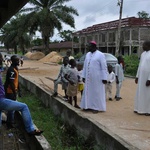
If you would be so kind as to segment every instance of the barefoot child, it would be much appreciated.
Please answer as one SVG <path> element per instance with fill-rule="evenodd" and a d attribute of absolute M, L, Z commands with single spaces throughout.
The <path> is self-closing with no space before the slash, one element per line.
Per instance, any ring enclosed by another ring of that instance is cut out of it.
<path fill-rule="evenodd" d="M 78 91 L 82 92 L 81 93 L 81 97 L 82 96 L 84 85 L 83 81 L 82 80 L 82 70 L 83 72 L 82 68 L 83 70 L 83 65 L 79 63 L 77 66 L 78 74 Z"/>
<path fill-rule="evenodd" d="M 68 70 L 69 70 L 70 66 L 68 63 L 69 63 L 69 59 L 66 55 L 63 59 L 63 63 L 60 69 L 60 71 L 58 75 L 57 79 L 54 80 L 54 92 L 52 96 L 55 97 L 59 94 L 57 93 L 58 89 L 58 84 L 62 84 L 62 89 L 64 90 L 65 96 L 64 98 L 68 99 L 66 92 L 67 91 L 68 81 L 64 78 L 66 77 L 64 77 Z"/>
<path fill-rule="evenodd" d="M 80 108 L 77 104 L 77 93 L 78 77 L 78 72 L 76 68 L 76 61 L 73 59 L 72 58 L 69 62 L 69 63 L 71 67 L 68 71 L 66 75 L 65 76 L 66 80 L 68 80 L 67 94 L 69 99 L 69 102 L 72 106 L 72 98 L 74 101 L 74 107 L 79 108 Z"/>

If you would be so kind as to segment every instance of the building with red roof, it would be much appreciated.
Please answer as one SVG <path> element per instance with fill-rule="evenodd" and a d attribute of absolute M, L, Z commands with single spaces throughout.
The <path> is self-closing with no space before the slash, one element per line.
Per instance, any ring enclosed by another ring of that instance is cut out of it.
<path fill-rule="evenodd" d="M 150 19 L 137 18 L 133 17 L 128 17 L 130 18 L 125 18 L 121 20 L 121 32 L 120 37 L 121 35 L 120 42 L 120 51 L 119 53 L 123 55 L 129 55 L 133 53 L 135 53 L 139 55 L 142 53 L 142 45 L 144 41 L 149 40 L 150 40 Z M 78 47 L 80 52 L 85 53 L 86 51 L 86 45 L 89 41 L 93 40 L 96 41 L 98 49 L 99 49 L 103 52 L 106 52 L 111 53 L 115 55 L 116 47 L 117 43 L 117 39 L 119 20 L 114 20 L 116 21 L 112 21 L 104 23 L 94 25 L 81 30 L 74 33 L 73 36 L 77 36 L 79 39 L 79 43 Z"/>

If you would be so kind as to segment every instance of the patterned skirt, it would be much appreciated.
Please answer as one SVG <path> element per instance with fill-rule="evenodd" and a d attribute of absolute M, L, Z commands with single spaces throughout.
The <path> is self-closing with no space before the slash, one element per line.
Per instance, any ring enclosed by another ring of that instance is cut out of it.
<path fill-rule="evenodd" d="M 67 94 L 69 96 L 77 96 L 78 87 L 77 84 L 70 85 L 72 84 L 68 83 Z"/>

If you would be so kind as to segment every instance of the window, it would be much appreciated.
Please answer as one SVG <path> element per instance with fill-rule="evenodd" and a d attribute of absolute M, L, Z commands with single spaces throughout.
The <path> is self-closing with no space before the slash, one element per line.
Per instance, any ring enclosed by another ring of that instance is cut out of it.
<path fill-rule="evenodd" d="M 145 29 L 147 28 L 143 29 L 141 29 L 140 32 L 140 39 L 143 40 L 150 40 L 150 28 Z"/>
<path fill-rule="evenodd" d="M 132 32 L 132 40 L 138 40 L 138 33 L 139 35 L 138 29 L 133 29 Z"/>
<path fill-rule="evenodd" d="M 98 41 L 98 35 L 95 35 L 94 38 L 95 41 Z"/>
<path fill-rule="evenodd" d="M 85 37 L 81 37 L 81 43 L 85 43 Z"/>
<path fill-rule="evenodd" d="M 109 40 L 108 38 L 109 42 L 114 42 L 115 40 L 115 34 L 116 33 L 113 32 L 109 33 Z"/>
<path fill-rule="evenodd" d="M 130 30 L 125 30 L 124 33 L 124 40 L 130 40 Z"/>
<path fill-rule="evenodd" d="M 92 40 L 92 36 L 87 36 L 87 42 L 91 41 Z"/>
<path fill-rule="evenodd" d="M 106 40 L 106 34 L 105 33 L 101 33 L 102 41 L 103 42 L 107 41 Z"/>

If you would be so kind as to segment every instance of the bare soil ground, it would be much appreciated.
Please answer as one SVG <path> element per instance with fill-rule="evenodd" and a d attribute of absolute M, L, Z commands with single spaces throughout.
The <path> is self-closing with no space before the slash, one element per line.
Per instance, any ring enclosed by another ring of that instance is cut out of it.
<path fill-rule="evenodd" d="M 121 91 L 121 96 L 123 99 L 119 101 L 114 100 L 112 101 L 107 100 L 107 111 L 103 113 L 93 114 L 90 112 L 84 112 L 80 110 L 83 115 L 89 117 L 95 121 L 97 123 L 106 127 L 113 132 L 128 142 L 142 150 L 149 150 L 150 148 L 150 117 L 148 116 L 140 115 L 136 114 L 133 112 L 134 106 L 134 99 L 137 85 L 134 83 L 134 79 L 129 78 L 125 78 Z M 58 65 L 54 63 L 45 63 L 37 61 L 35 61 L 25 60 L 24 63 L 23 67 L 19 67 L 19 73 L 23 76 L 29 80 L 38 84 L 45 89 L 51 93 L 53 93 L 53 85 L 54 87 L 53 81 L 50 80 L 44 77 L 49 77 L 55 79 L 59 73 L 60 65 Z M 58 93 L 64 96 L 64 93 L 61 88 L 61 85 L 59 85 Z M 80 100 L 81 98 L 80 93 L 78 93 L 78 104 L 80 104 Z M 115 96 L 115 83 L 113 86 L 113 96 Z"/>

